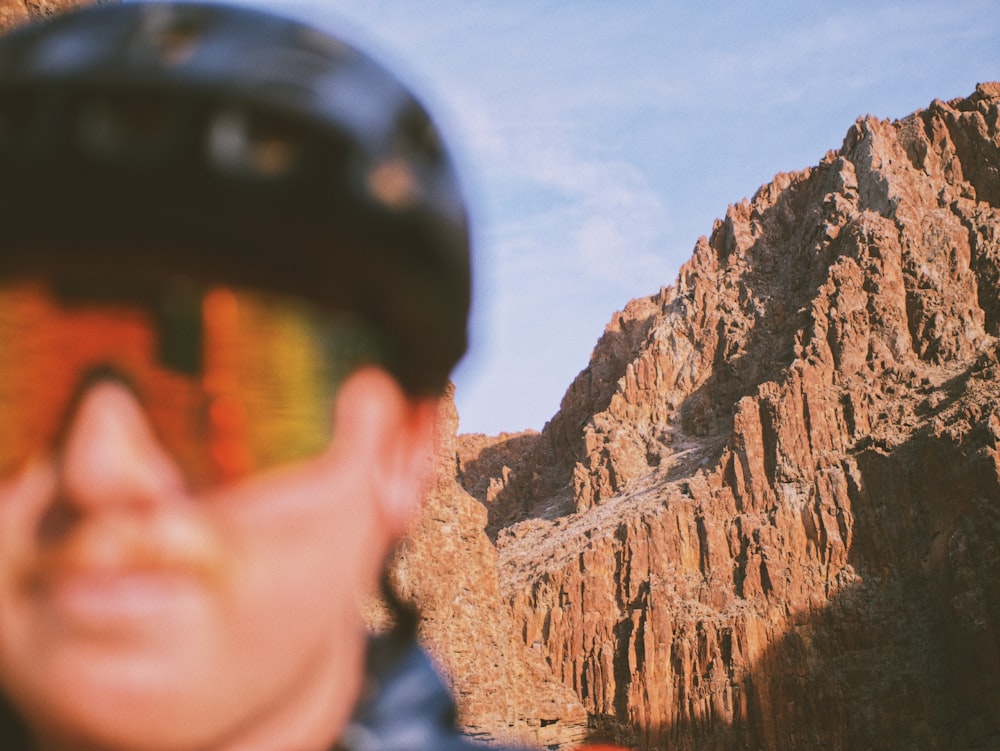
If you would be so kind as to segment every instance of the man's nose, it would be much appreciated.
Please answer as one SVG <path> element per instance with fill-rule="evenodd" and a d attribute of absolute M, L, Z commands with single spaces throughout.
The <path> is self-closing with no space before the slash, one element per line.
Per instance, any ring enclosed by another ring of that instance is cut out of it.
<path fill-rule="evenodd" d="M 112 380 L 101 380 L 89 387 L 70 414 L 57 464 L 63 499 L 84 513 L 117 505 L 148 506 L 177 496 L 184 491 L 184 477 L 179 467 L 158 439 L 146 413 L 132 390 L 123 383 Z"/>

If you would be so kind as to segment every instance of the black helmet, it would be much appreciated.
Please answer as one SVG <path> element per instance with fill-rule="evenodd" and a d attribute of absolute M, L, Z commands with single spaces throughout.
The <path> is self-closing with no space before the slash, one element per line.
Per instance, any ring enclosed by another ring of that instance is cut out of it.
<path fill-rule="evenodd" d="M 179 3 L 128 3 L 73 12 L 0 38 L 0 273 L 9 274 L 64 263 L 83 263 L 139 273 L 180 271 L 286 291 L 360 314 L 384 331 L 397 348 L 396 376 L 411 393 L 439 392 L 465 348 L 469 295 L 469 238 L 466 209 L 454 169 L 425 110 L 395 77 L 357 50 L 315 29 L 262 12 L 217 5 Z"/>

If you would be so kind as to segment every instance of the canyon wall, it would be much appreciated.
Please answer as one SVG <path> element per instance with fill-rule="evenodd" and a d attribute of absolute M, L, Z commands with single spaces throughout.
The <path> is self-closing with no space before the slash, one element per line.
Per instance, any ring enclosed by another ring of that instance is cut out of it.
<path fill-rule="evenodd" d="M 120 0 L 1 0 L 0 5 L 0 34 L 30 21 L 44 18 L 79 7 L 119 1 Z"/>
<path fill-rule="evenodd" d="M 539 434 L 460 438 L 459 479 L 489 510 L 488 529 L 498 545 L 501 589 L 525 642 L 584 703 L 596 732 L 646 748 L 709 749 L 996 748 L 1000 743 L 1000 282 L 1000 84 L 983 84 L 968 99 L 940 102 L 897 122 L 863 117 L 817 167 L 777 177 L 750 199 L 733 206 L 698 245 L 673 286 L 628 304 L 609 324 L 588 365 L 569 388 L 558 413 Z"/>
<path fill-rule="evenodd" d="M 588 715 L 576 694 L 553 676 L 541 655 L 524 644 L 512 613 L 500 595 L 497 552 L 484 530 L 487 519 L 486 509 L 460 487 L 455 478 L 456 436 L 458 417 L 451 392 L 441 406 L 434 481 L 419 519 L 397 554 L 390 573 L 394 592 L 417 606 L 421 614 L 419 636 L 438 663 L 456 695 L 460 722 L 467 733 L 488 742 L 501 741 L 556 747 L 579 744 L 588 736 Z"/>

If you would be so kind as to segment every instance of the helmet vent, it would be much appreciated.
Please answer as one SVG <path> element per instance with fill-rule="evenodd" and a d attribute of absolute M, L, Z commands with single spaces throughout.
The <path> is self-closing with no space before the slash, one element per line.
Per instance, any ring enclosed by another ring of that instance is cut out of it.
<path fill-rule="evenodd" d="M 209 127 L 206 146 L 209 162 L 220 172 L 234 177 L 270 180 L 287 177 L 297 168 L 301 160 L 302 140 L 290 125 L 243 108 L 230 107 L 217 111 Z"/>
<path fill-rule="evenodd" d="M 133 42 L 133 49 L 147 53 L 152 50 L 160 64 L 166 67 L 174 67 L 184 64 L 193 58 L 198 49 L 206 21 L 205 14 L 197 12 L 198 8 L 190 6 L 149 5 L 142 7 L 144 11 L 137 35 Z"/>

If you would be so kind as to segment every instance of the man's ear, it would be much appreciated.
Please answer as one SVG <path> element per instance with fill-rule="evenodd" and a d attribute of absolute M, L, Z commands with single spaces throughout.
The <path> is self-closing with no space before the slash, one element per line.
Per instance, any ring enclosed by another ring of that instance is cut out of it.
<path fill-rule="evenodd" d="M 345 460 L 364 463 L 364 467 L 356 467 L 368 477 L 372 497 L 368 501 L 375 503 L 384 525 L 394 538 L 401 537 L 419 510 L 434 470 L 434 449 L 438 417 L 438 398 L 414 399 L 405 394 L 397 381 L 380 367 L 365 367 L 355 372 L 346 379 L 339 389 L 335 404 L 332 448 Z"/>

